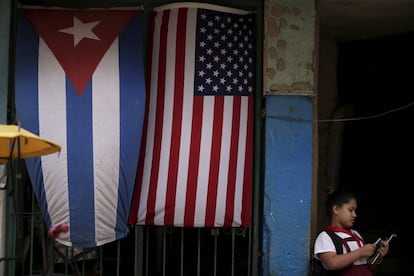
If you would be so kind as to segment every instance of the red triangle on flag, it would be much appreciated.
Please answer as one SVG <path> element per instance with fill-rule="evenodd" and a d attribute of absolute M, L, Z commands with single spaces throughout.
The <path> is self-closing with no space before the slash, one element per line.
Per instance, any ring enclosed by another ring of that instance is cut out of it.
<path fill-rule="evenodd" d="M 23 11 L 39 34 L 53 53 L 67 75 L 73 84 L 79 95 L 81 95 L 88 84 L 97 66 L 108 49 L 134 16 L 138 13 L 138 10 L 76 10 L 54 9 L 24 9 Z"/>

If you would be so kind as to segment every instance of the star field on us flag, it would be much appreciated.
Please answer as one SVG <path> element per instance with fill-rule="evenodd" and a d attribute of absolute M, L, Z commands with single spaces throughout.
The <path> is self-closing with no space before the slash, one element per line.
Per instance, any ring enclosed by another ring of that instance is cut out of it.
<path fill-rule="evenodd" d="M 218 95 L 249 96 L 253 94 L 255 82 L 254 74 L 255 68 L 255 55 L 254 46 L 255 40 L 253 27 L 254 23 L 252 14 L 243 16 L 213 11 L 199 10 L 197 22 L 195 69 L 195 83 L 194 91 L 195 95 Z"/>

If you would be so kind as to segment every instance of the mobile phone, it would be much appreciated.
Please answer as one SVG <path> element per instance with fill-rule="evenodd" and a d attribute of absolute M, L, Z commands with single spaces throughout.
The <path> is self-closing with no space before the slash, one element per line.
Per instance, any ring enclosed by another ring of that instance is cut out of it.
<path fill-rule="evenodd" d="M 376 253 L 374 257 L 371 259 L 370 263 L 373 264 L 376 262 L 380 255 L 379 253 Z M 394 233 L 386 240 L 388 244 L 393 238 L 397 237 L 398 236 Z M 380 244 L 381 238 L 379 238 L 374 244 L 375 244 L 377 248 L 377 250 Z"/>
<path fill-rule="evenodd" d="M 378 249 L 378 247 L 380 244 L 381 238 L 378 238 L 374 243 L 374 244 Z"/>

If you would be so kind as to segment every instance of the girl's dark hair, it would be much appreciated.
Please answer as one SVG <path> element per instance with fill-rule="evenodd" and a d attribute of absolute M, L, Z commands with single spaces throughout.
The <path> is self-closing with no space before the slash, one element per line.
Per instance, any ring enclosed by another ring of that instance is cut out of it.
<path fill-rule="evenodd" d="M 351 191 L 340 190 L 336 190 L 329 194 L 326 203 L 326 210 L 328 215 L 331 216 L 332 214 L 332 208 L 335 204 L 336 205 L 340 207 L 344 204 L 348 203 L 349 201 L 353 199 L 357 200 L 358 199 L 356 194 Z"/>

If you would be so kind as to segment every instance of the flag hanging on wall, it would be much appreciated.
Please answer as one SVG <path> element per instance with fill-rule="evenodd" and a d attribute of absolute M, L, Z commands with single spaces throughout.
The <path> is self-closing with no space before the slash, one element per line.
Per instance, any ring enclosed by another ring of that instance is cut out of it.
<path fill-rule="evenodd" d="M 236 227 L 249 225 L 251 212 L 253 126 L 253 107 L 255 80 L 255 14 L 248 12 L 212 5 L 188 3 L 163 6 L 150 13 L 149 48 L 149 68 L 147 72 L 147 95 L 148 103 L 136 184 L 130 218 L 130 224 L 196 227 Z"/>
<path fill-rule="evenodd" d="M 125 237 L 129 231 L 128 218 L 134 188 L 145 110 L 145 85 L 143 51 L 143 13 L 137 9 L 85 9 L 81 10 L 23 7 L 19 12 L 16 55 L 15 94 L 17 118 L 22 126 L 35 133 L 57 142 L 62 148 L 60 155 L 26 159 L 26 164 L 36 197 L 48 229 L 62 225 L 68 225 L 68 232 L 57 237 L 57 241 L 67 246 L 82 247 L 95 247 Z"/>

